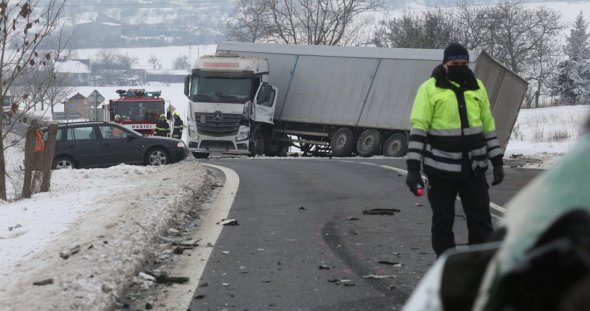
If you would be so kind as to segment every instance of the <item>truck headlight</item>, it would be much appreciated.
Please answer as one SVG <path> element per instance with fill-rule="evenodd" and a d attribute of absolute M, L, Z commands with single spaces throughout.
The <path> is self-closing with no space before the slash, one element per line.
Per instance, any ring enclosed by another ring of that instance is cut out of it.
<path fill-rule="evenodd" d="M 244 131 L 246 132 L 239 132 L 237 136 L 236 135 L 236 140 L 239 141 L 247 140 L 249 137 L 249 131 Z"/>

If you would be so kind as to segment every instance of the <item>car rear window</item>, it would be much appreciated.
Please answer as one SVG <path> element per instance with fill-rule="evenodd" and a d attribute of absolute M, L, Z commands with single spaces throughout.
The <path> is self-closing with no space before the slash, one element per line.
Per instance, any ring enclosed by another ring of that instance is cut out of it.
<path fill-rule="evenodd" d="M 91 140 L 96 140 L 96 132 L 93 127 L 76 127 L 74 128 L 70 128 L 68 129 L 67 140 L 70 141 Z"/>

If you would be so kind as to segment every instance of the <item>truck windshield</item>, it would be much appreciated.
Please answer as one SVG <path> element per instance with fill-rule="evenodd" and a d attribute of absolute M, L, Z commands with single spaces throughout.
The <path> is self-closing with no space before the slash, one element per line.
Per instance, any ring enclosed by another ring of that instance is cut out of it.
<path fill-rule="evenodd" d="M 192 96 L 196 101 L 214 102 L 237 103 L 244 103 L 252 97 L 252 85 L 253 83 L 252 78 L 239 78 L 200 76 L 194 76 L 193 79 Z"/>
<path fill-rule="evenodd" d="M 114 102 L 114 112 L 116 115 L 120 115 L 123 121 L 127 120 L 132 121 L 140 121 L 157 122 L 159 118 L 160 114 L 164 113 L 164 101 L 130 101 L 121 100 Z"/>

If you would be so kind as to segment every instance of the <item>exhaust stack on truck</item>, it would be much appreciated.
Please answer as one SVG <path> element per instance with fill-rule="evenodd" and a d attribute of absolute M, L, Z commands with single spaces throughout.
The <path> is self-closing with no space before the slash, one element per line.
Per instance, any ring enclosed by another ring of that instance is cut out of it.
<path fill-rule="evenodd" d="M 418 86 L 431 75 L 432 70 L 442 61 L 443 50 L 286 45 L 224 42 L 217 45 L 217 56 L 201 57 L 198 66 L 186 80 L 185 91 L 190 100 L 189 147 L 195 156 L 203 157 L 211 152 L 278 155 L 284 154 L 289 146 L 297 146 L 304 152 L 317 155 L 347 156 L 352 155 L 371 156 L 379 154 L 396 157 L 405 155 L 410 127 L 409 117 Z M 526 82 L 483 52 L 471 59 L 471 66 L 487 88 L 497 125 L 497 133 L 503 148 L 505 148 L 527 87 Z M 227 114 L 230 121 L 224 121 Z"/>

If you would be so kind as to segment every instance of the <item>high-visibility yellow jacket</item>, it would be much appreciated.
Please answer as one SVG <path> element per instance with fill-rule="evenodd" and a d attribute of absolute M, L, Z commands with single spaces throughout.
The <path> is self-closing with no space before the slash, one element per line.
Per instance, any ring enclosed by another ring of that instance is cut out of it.
<path fill-rule="evenodd" d="M 503 155 L 495 131 L 495 122 L 490 109 L 489 101 L 486 90 L 482 82 L 473 76 L 460 86 L 456 83 L 446 79 L 443 68 L 438 66 L 431 77 L 418 88 L 410 118 L 411 128 L 407 157 L 408 170 L 419 170 L 422 163 L 426 175 L 442 178 L 459 179 L 467 179 L 471 171 L 478 168 L 485 170 L 488 166 L 488 158 L 494 165 L 501 164 Z"/>

